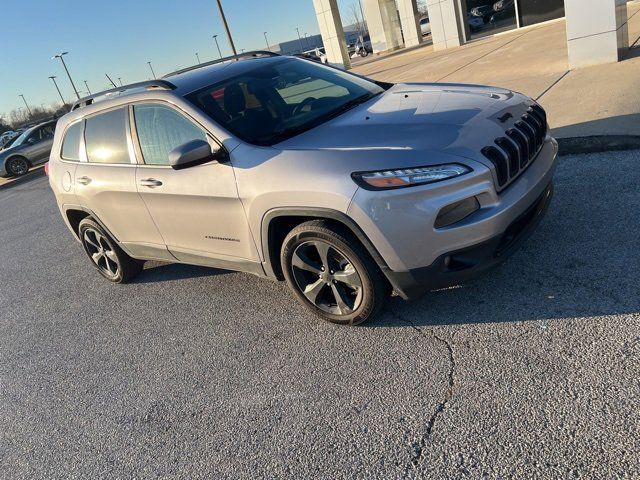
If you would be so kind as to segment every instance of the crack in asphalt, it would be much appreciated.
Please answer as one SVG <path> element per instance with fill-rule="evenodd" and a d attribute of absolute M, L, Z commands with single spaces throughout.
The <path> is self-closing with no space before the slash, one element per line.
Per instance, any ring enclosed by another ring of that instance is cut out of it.
<path fill-rule="evenodd" d="M 429 339 L 433 338 L 445 346 L 448 354 L 449 365 L 448 380 L 448 387 L 443 399 L 438 404 L 428 421 L 423 435 L 419 442 L 415 442 L 413 446 L 414 450 L 410 464 L 406 466 L 405 473 L 409 473 L 410 469 L 417 469 L 425 460 L 427 444 L 431 436 L 433 428 L 439 416 L 443 413 L 453 396 L 453 390 L 455 383 L 455 372 L 456 364 L 453 349 L 449 341 L 439 336 L 435 332 L 431 331 L 429 335 L 411 321 L 401 316 L 397 313 L 393 311 L 389 311 L 395 318 L 410 325 L 418 334 L 424 338 Z"/>

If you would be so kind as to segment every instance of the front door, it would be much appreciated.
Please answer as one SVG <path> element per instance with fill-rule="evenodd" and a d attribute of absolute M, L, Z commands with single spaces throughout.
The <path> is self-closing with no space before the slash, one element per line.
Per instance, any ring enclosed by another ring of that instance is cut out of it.
<path fill-rule="evenodd" d="M 169 165 L 169 152 L 183 144 L 196 139 L 201 139 L 214 144 L 214 140 L 209 137 L 202 128 L 184 114 L 170 106 L 158 103 L 134 104 L 133 117 L 138 141 L 136 145 L 140 163 L 135 174 L 138 191 L 146 204 L 170 252 L 179 260 L 189 263 L 199 263 L 242 270 L 253 270 L 251 264 L 258 262 L 258 255 L 237 190 L 233 169 L 230 163 L 220 163 L 216 161 L 182 170 L 173 170 Z M 249 268 L 243 268 L 243 264 L 250 263 Z"/>
<path fill-rule="evenodd" d="M 33 131 L 25 142 L 29 145 L 24 150 L 25 155 L 28 157 L 32 164 L 39 164 L 48 159 L 52 146 L 55 128 L 55 124 L 47 124 Z"/>
<path fill-rule="evenodd" d="M 147 259 L 175 260 L 169 253 L 143 201 L 137 191 L 136 180 L 136 166 L 130 154 L 130 138 L 127 133 L 128 129 L 128 107 L 116 109 L 87 118 L 85 124 L 84 140 L 86 156 L 77 166 L 75 173 L 75 192 L 82 206 L 94 213 L 97 218 L 122 245 L 135 257 Z"/>

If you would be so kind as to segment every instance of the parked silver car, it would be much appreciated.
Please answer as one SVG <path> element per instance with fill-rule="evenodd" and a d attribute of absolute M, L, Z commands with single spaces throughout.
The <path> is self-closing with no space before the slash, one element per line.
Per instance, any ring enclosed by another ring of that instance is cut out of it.
<path fill-rule="evenodd" d="M 296 296 L 306 307 L 333 323 L 358 324 L 376 315 L 392 291 L 406 299 L 415 298 L 432 289 L 460 283 L 505 260 L 535 228 L 549 205 L 558 144 L 549 135 L 545 113 L 539 105 L 523 95 L 499 88 L 450 84 L 392 84 L 377 82 L 303 59 L 249 53 L 235 61 L 224 61 L 178 72 L 160 80 L 128 86 L 84 99 L 59 121 L 49 167 L 51 184 L 63 218 L 100 274 L 112 282 L 125 283 L 139 274 L 146 259 L 219 267 L 286 281 Z"/>
<path fill-rule="evenodd" d="M 27 173 L 31 167 L 44 163 L 48 160 L 52 145 L 55 131 L 56 121 L 43 123 L 24 131 L 10 146 L 10 147 L 0 151 L 0 176 L 5 177 L 21 176 Z"/>

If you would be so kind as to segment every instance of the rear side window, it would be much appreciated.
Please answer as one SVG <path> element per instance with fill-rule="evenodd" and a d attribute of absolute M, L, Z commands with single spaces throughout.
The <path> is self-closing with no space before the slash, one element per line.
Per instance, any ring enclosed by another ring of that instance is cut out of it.
<path fill-rule="evenodd" d="M 123 164 L 131 164 L 128 148 L 126 133 L 126 126 L 127 110 L 123 108 L 95 116 L 87 119 L 85 129 L 85 138 L 87 158 L 90 163 Z"/>
<path fill-rule="evenodd" d="M 204 131 L 182 115 L 171 108 L 156 104 L 134 105 L 135 124 L 145 165 L 169 165 L 169 153 L 177 147 L 196 139 L 207 141 Z"/>
<path fill-rule="evenodd" d="M 62 158 L 66 160 L 76 161 L 80 161 L 80 141 L 82 134 L 84 122 L 78 122 L 70 127 L 67 131 L 63 141 L 62 152 Z"/>

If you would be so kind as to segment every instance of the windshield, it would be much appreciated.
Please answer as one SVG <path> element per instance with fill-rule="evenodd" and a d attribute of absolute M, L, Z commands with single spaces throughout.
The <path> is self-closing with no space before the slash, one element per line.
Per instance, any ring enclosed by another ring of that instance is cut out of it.
<path fill-rule="evenodd" d="M 309 61 L 289 58 L 263 66 L 190 94 L 187 98 L 204 111 L 220 125 L 243 140 L 256 145 L 272 145 L 310 129 L 384 92 L 383 88 L 372 82 L 344 72 Z"/>
<path fill-rule="evenodd" d="M 34 129 L 28 129 L 25 131 L 11 143 L 11 147 L 16 147 L 22 145 L 26 139 L 33 130 Z"/>

